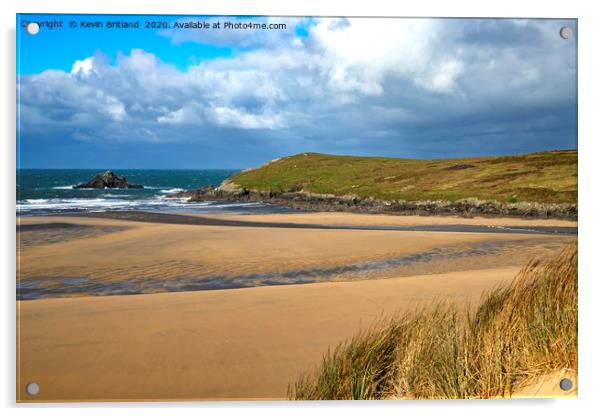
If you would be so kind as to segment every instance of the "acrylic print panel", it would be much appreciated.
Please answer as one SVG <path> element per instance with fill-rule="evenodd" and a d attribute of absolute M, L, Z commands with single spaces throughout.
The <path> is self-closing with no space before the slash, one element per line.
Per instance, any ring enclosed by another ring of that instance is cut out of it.
<path fill-rule="evenodd" d="M 110 15 L 21 15 L 17 16 L 18 151 L 17 156 L 17 399 L 22 402 L 57 401 L 292 399 L 373 399 L 577 397 L 577 20 L 525 19 L 353 18 Z"/>

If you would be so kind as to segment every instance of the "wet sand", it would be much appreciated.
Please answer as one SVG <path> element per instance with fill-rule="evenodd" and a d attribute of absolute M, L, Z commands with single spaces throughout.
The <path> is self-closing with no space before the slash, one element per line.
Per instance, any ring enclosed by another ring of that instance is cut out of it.
<path fill-rule="evenodd" d="M 64 296 L 113 295 L 234 288 L 319 282 L 375 279 L 522 265 L 533 257 L 547 257 L 557 252 L 575 236 L 542 234 L 328 229 L 280 227 L 276 228 L 178 224 L 85 217 L 56 216 L 20 218 L 18 259 L 19 265 L 19 298 L 24 299 Z"/>
<path fill-rule="evenodd" d="M 570 234 L 577 234 L 577 222 L 558 220 L 539 220 L 475 218 L 471 219 L 456 217 L 441 217 L 435 220 L 430 217 L 399 217 L 383 215 L 352 214 L 346 213 L 261 214 L 257 215 L 241 215 L 219 214 L 210 215 L 178 214 L 136 211 L 114 211 L 81 214 L 80 216 L 88 218 L 103 218 L 153 223 L 207 226 L 242 227 L 312 229 L 380 230 L 399 231 L 479 232 L 494 233 L 517 233 Z M 25 225 L 25 227 L 31 227 L 36 225 Z"/>

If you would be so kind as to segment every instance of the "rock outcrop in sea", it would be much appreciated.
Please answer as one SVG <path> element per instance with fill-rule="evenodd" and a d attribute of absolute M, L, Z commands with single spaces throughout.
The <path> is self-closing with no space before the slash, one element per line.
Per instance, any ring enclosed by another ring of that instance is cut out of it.
<path fill-rule="evenodd" d="M 87 182 L 72 187 L 75 189 L 83 189 L 87 188 L 98 189 L 112 188 L 127 189 L 142 189 L 144 185 L 134 184 L 129 184 L 124 176 L 118 175 L 111 171 L 108 171 L 96 174 L 94 178 Z"/>

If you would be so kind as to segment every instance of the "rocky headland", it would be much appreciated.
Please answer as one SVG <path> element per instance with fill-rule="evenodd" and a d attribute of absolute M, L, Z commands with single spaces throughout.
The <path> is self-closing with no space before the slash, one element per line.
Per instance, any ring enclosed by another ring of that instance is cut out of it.
<path fill-rule="evenodd" d="M 404 215 L 454 215 L 467 217 L 478 216 L 493 216 L 537 218 L 577 219 L 578 213 L 577 204 L 527 202 L 505 203 L 493 200 L 480 200 L 476 198 L 468 198 L 456 201 L 427 200 L 421 201 L 393 200 L 382 200 L 370 197 L 365 198 L 352 194 L 345 195 L 323 194 L 308 192 L 302 189 L 276 190 L 265 191 L 245 188 L 227 179 L 217 187 L 207 186 L 198 189 L 176 193 L 170 196 L 176 198 L 187 198 L 191 202 L 216 201 L 241 202 L 264 202 L 295 209 L 329 212 L 347 212 Z"/>

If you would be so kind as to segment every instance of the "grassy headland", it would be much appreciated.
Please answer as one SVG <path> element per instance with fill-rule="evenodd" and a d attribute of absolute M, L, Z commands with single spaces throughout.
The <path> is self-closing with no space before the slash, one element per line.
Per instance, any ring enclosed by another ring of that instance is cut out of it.
<path fill-rule="evenodd" d="M 509 286 L 499 288 L 487 294 L 474 312 L 440 304 L 381 323 L 328 352 L 317 369 L 300 377 L 290 392 L 292 398 L 299 399 L 464 398 L 484 398 L 510 395 L 526 381 L 553 371 L 565 368 L 577 370 L 577 246 L 572 244 L 558 257 L 546 263 L 530 262 Z"/>
<path fill-rule="evenodd" d="M 528 202 L 549 203 L 577 203 L 577 150 L 563 150 L 509 156 L 427 160 L 404 159 L 377 157 L 337 156 L 313 153 L 305 153 L 282 158 L 258 168 L 241 172 L 230 178 L 232 182 L 246 189 L 261 191 L 292 192 L 302 191 L 319 194 L 330 194 L 338 196 L 355 195 L 361 198 L 373 198 L 386 201 L 396 200 L 417 201 L 433 200 L 456 201 L 468 198 L 483 200 L 493 200 L 504 203 Z"/>

